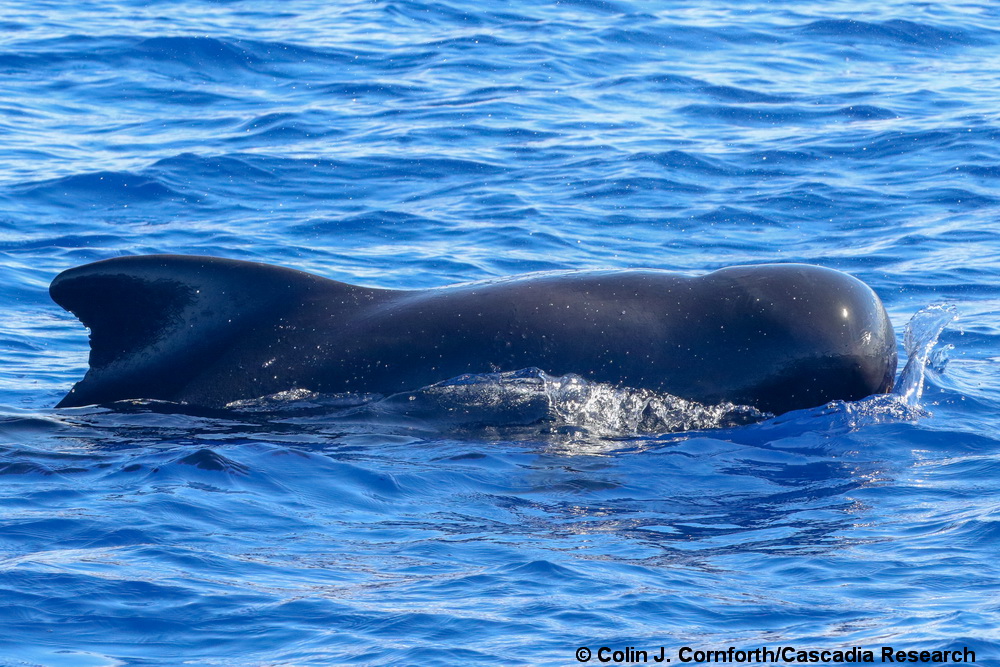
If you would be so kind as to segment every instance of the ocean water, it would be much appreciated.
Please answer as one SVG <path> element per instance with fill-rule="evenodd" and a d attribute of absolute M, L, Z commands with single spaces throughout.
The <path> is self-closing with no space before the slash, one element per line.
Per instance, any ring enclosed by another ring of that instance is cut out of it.
<path fill-rule="evenodd" d="M 1000 5 L 990 2 L 603 2 L 310 1 L 0 2 L 0 665 L 575 665 L 585 646 L 594 665 L 641 661 L 627 646 L 683 661 L 683 651 L 773 648 L 874 650 L 973 650 L 980 665 L 1000 664 L 1000 76 Z M 532 371 L 423 389 L 420 411 L 389 397 L 278 396 L 210 415 L 149 402 L 65 410 L 52 407 L 87 369 L 87 330 L 48 299 L 47 285 L 61 270 L 107 257 L 156 252 L 206 254 L 280 264 L 371 287 L 418 288 L 545 270 L 640 267 L 699 272 L 744 263 L 811 262 L 847 271 L 870 284 L 887 305 L 907 368 L 894 395 L 760 419 L 683 405 L 655 424 L 639 419 L 650 397 Z M 448 419 L 439 402 L 482 387 L 520 392 L 541 412 L 519 422 L 502 409 L 468 422 Z"/>

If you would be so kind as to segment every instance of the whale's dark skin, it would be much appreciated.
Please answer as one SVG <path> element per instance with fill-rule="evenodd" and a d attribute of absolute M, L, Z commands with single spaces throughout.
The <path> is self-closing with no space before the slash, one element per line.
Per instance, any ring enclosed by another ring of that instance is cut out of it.
<path fill-rule="evenodd" d="M 728 401 L 775 413 L 820 405 L 834 399 L 851 400 L 891 390 L 897 362 L 894 332 L 881 302 L 869 287 L 844 273 L 810 265 L 785 264 L 729 267 L 696 278 L 652 269 L 529 275 L 489 282 L 410 291 L 363 288 L 271 265 L 207 257 L 157 255 L 114 258 L 65 271 L 51 283 L 51 297 L 91 329 L 90 370 L 56 407 L 105 404 L 124 399 L 160 399 L 213 408 L 298 387 L 321 392 L 368 392 L 386 394 L 415 389 L 466 373 L 484 373 L 536 367 L 555 375 L 575 373 L 591 380 L 654 390 L 709 404 Z"/>

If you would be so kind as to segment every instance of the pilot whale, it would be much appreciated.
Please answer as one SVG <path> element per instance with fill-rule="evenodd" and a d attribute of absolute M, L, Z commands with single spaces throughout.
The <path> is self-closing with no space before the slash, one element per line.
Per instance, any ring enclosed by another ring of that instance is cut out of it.
<path fill-rule="evenodd" d="M 891 390 L 897 362 L 895 334 L 880 299 L 866 284 L 844 273 L 808 264 L 776 264 L 730 267 L 695 277 L 658 270 L 617 270 L 536 274 L 422 290 L 392 290 L 356 286 L 283 267 L 214 257 L 153 255 L 118 257 L 67 270 L 56 277 L 49 288 L 54 301 L 77 316 L 90 331 L 90 369 L 57 406 L 61 408 L 136 399 L 157 399 L 213 408 L 294 388 L 330 393 L 353 392 L 388 394 L 412 390 L 467 373 L 486 373 L 536 367 L 555 375 L 575 373 L 589 380 L 662 392 L 707 404 L 734 402 L 776 414 Z"/>

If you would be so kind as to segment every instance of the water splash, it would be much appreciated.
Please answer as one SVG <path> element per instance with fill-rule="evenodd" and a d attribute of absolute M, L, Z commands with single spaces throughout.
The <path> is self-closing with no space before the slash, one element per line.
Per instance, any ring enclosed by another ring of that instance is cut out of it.
<path fill-rule="evenodd" d="M 663 393 L 591 382 L 575 375 L 551 377 L 539 371 L 553 422 L 584 429 L 592 434 L 611 437 L 638 434 L 667 433 L 737 426 L 761 421 L 773 415 L 751 407 L 727 402 L 716 405 L 707 405 Z"/>
<path fill-rule="evenodd" d="M 917 407 L 923 394 L 925 373 L 929 365 L 933 369 L 943 369 L 947 353 L 951 346 L 935 349 L 940 335 L 946 326 L 958 318 L 958 312 L 953 304 L 934 304 L 917 311 L 906 326 L 904 336 L 904 346 L 907 356 L 907 362 L 893 392 L 907 407 Z"/>
<path fill-rule="evenodd" d="M 375 395 L 325 396 L 306 391 L 288 392 L 229 405 L 243 412 L 308 412 L 327 420 L 346 422 L 406 423 L 437 428 L 505 428 L 532 427 L 542 433 L 582 434 L 599 437 L 624 437 L 641 434 L 657 434 L 735 426 L 761 421 L 771 416 L 752 407 L 726 403 L 710 406 L 657 392 L 588 381 L 577 375 L 552 376 L 537 368 L 526 368 L 518 371 L 463 375 L 416 390 L 383 397 Z"/>

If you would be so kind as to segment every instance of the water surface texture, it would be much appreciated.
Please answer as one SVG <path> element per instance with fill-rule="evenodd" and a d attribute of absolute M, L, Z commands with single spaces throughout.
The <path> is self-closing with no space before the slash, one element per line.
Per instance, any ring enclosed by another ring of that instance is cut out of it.
<path fill-rule="evenodd" d="M 579 647 L 625 649 L 711 649 L 767 647 L 974 650 L 981 665 L 1000 661 L 1000 347 L 1000 5 L 990 2 L 525 2 L 319 1 L 0 2 L 0 665 L 574 665 Z M 508 376 L 468 378 L 403 397 L 278 396 L 206 415 L 152 403 L 55 411 L 52 407 L 87 368 L 87 330 L 48 299 L 47 285 L 58 272 L 92 260 L 150 252 L 207 254 L 275 263 L 373 287 L 420 288 L 535 271 L 639 267 L 700 272 L 740 263 L 810 262 L 848 271 L 878 291 L 896 327 L 901 360 L 913 359 L 896 395 L 765 418 L 732 407 L 715 411 L 529 370 Z M 650 400 L 668 423 L 648 420 Z"/>

